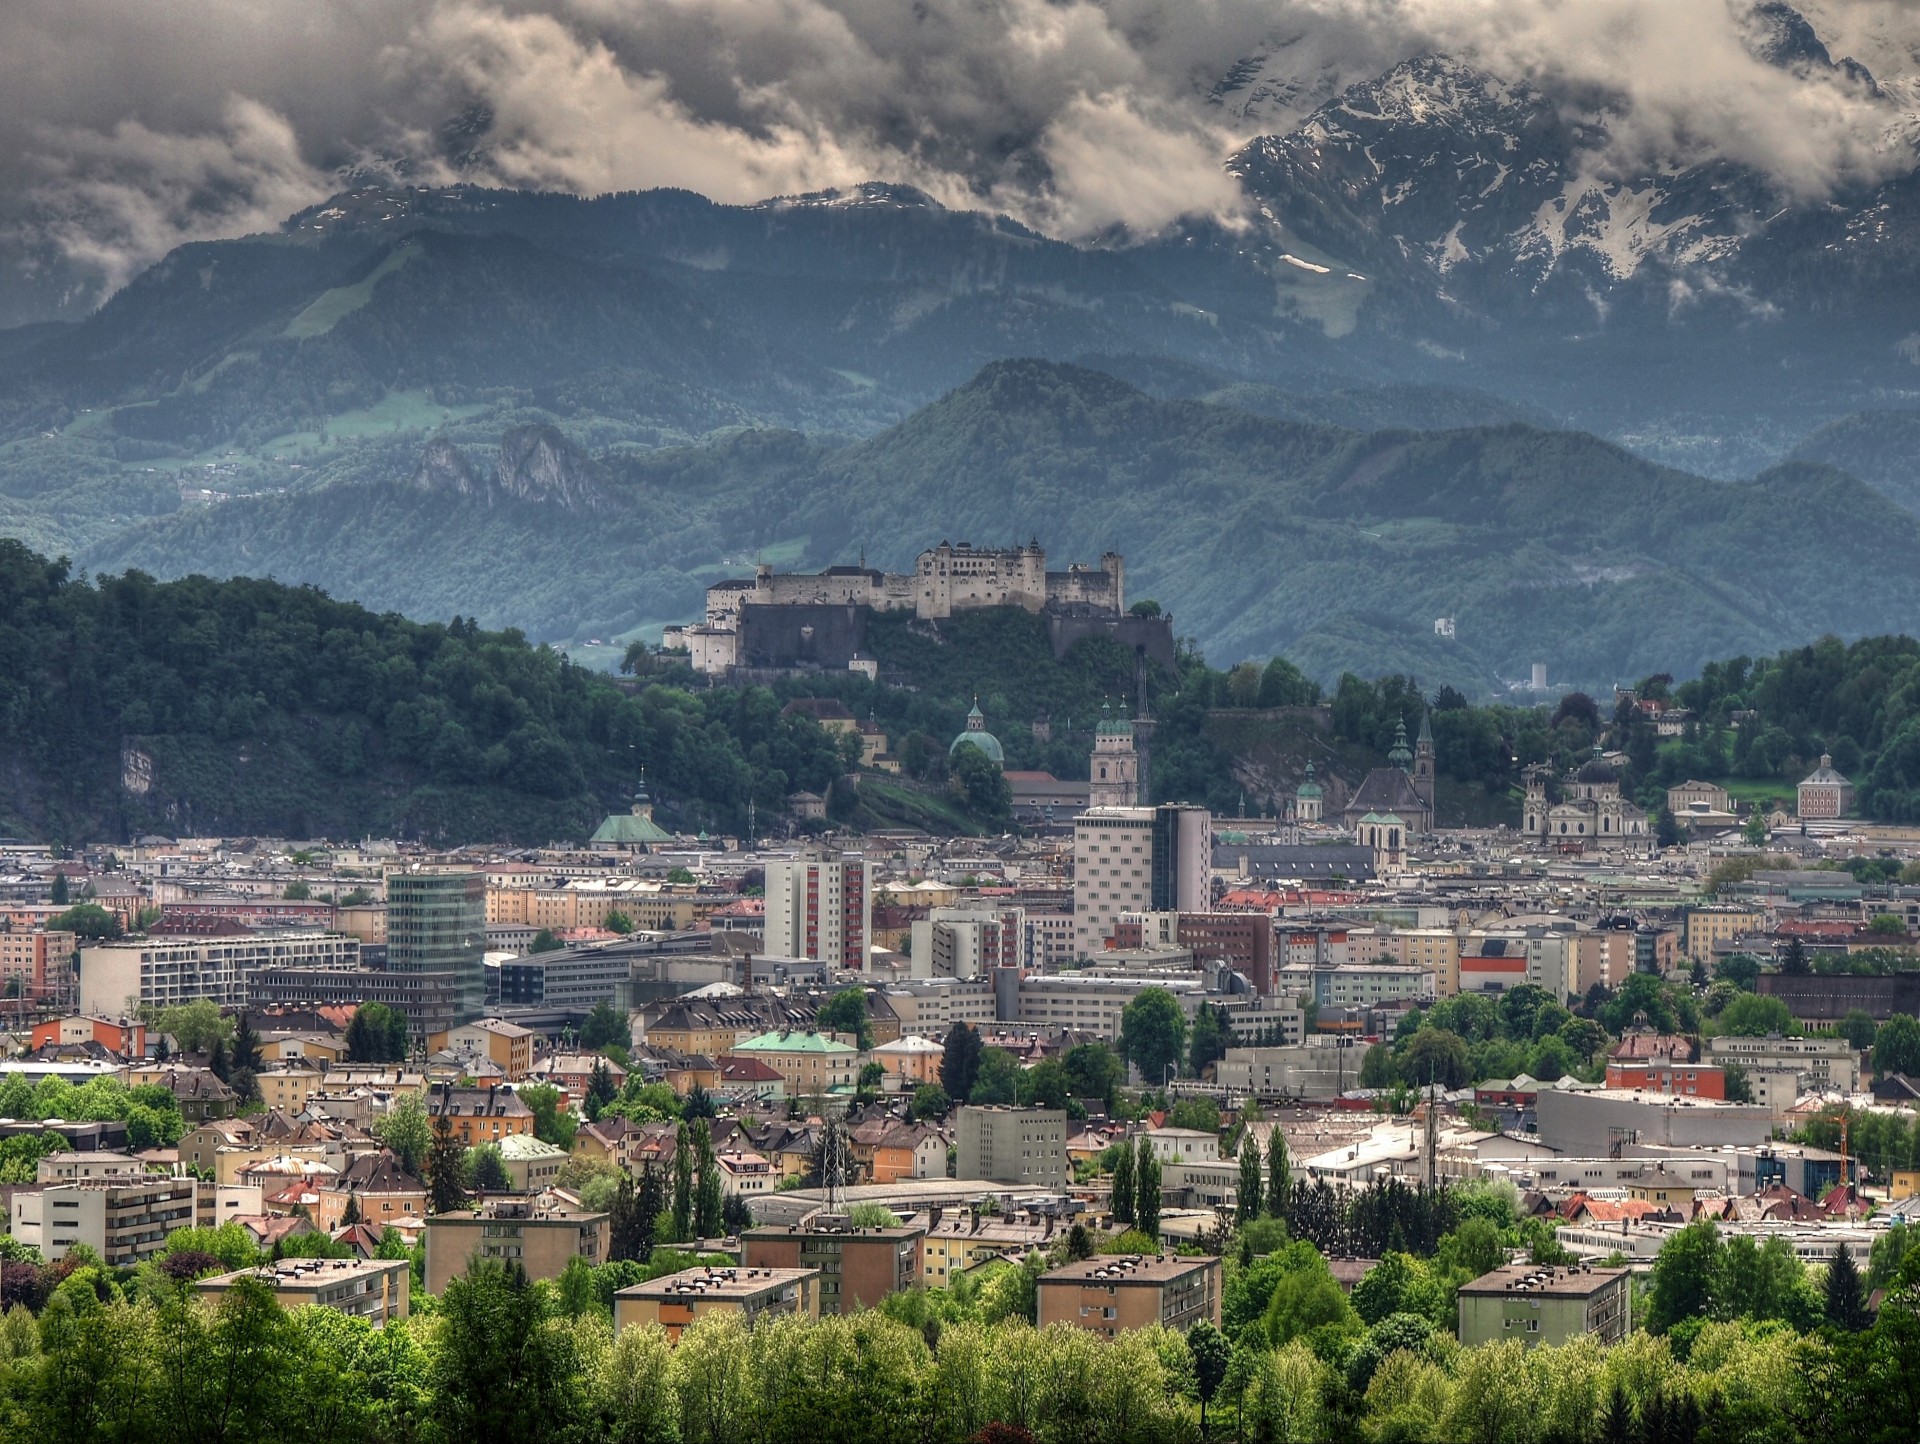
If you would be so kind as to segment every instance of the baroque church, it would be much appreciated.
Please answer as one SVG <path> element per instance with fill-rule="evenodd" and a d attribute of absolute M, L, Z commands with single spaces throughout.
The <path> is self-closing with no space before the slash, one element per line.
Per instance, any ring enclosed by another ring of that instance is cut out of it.
<path fill-rule="evenodd" d="M 1618 772 L 1595 744 L 1594 755 L 1564 782 L 1564 800 L 1554 805 L 1547 796 L 1548 767 L 1537 765 L 1527 770 L 1522 832 L 1526 837 L 1566 851 L 1647 849 L 1653 837 L 1649 817 L 1644 810 L 1621 796 Z"/>
<path fill-rule="evenodd" d="M 1403 720 L 1397 724 L 1394 744 L 1388 755 L 1389 767 L 1371 769 L 1340 812 L 1342 824 L 1358 836 L 1363 822 L 1389 818 L 1404 825 L 1406 837 L 1424 836 L 1435 831 L 1435 749 L 1429 719 L 1423 715 L 1417 739 L 1410 750 Z"/>

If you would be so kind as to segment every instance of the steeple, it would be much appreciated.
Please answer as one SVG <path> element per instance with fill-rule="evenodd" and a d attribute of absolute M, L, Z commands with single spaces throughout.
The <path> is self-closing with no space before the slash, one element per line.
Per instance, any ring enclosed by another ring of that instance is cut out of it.
<path fill-rule="evenodd" d="M 1416 792 L 1431 810 L 1434 805 L 1435 783 L 1435 746 L 1430 724 L 1430 711 L 1423 712 L 1414 750 L 1412 780 Z"/>
<path fill-rule="evenodd" d="M 1403 717 L 1397 723 L 1394 743 L 1388 754 L 1388 760 L 1391 766 L 1397 767 L 1404 771 L 1409 770 L 1414 757 L 1408 746 Z"/>

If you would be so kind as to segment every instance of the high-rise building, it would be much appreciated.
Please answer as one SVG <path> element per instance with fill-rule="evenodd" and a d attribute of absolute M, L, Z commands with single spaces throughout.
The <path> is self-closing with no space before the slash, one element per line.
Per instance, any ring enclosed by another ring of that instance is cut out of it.
<path fill-rule="evenodd" d="M 1210 907 L 1211 814 L 1204 808 L 1168 803 L 1156 808 L 1123 807 L 1091 808 L 1075 821 L 1075 949 L 1081 955 L 1102 951 L 1123 912 L 1204 912 Z"/>
<path fill-rule="evenodd" d="M 830 858 L 808 857 L 770 861 L 765 868 L 765 897 L 764 956 L 819 961 L 837 969 L 862 970 L 866 965 L 872 918 L 872 865 L 862 855 L 850 853 Z"/>
<path fill-rule="evenodd" d="M 1026 913 L 1020 908 L 975 907 L 932 908 L 929 918 L 912 923 L 912 976 L 919 978 L 947 977 L 967 980 L 991 974 L 994 968 L 1022 966 L 1026 951 Z"/>
<path fill-rule="evenodd" d="M 485 1006 L 486 979 L 483 961 L 486 931 L 484 874 L 474 870 L 446 867 L 414 867 L 390 873 L 387 879 L 388 970 L 397 973 L 444 973 L 453 976 L 456 1022 L 466 1022 L 481 1015 Z"/>

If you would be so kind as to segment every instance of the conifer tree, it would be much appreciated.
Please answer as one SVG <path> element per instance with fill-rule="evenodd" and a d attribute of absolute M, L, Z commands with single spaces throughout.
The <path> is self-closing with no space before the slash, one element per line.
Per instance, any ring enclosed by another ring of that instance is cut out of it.
<path fill-rule="evenodd" d="M 1857 1266 L 1847 1245 L 1842 1243 L 1828 1267 L 1826 1275 L 1824 1312 L 1827 1322 L 1837 1328 L 1849 1332 L 1858 1332 L 1867 1328 L 1870 1322 L 1866 1306 L 1865 1293 Z"/>
<path fill-rule="evenodd" d="M 1123 1141 L 1116 1159 L 1111 1194 L 1111 1211 L 1116 1221 L 1130 1225 L 1135 1221 L 1134 1152 L 1131 1144 Z"/>
<path fill-rule="evenodd" d="M 690 1130 L 694 1146 L 697 1181 L 694 1202 L 694 1220 L 695 1236 L 701 1238 L 715 1238 L 723 1232 L 723 1199 L 721 1182 L 709 1124 L 704 1118 L 695 1121 Z"/>
<path fill-rule="evenodd" d="M 1287 1215 L 1291 1181 L 1289 1153 L 1279 1125 L 1275 1122 L 1269 1134 L 1266 1157 L 1267 1171 L 1267 1214 L 1284 1222 Z"/>
<path fill-rule="evenodd" d="M 1161 1192 L 1161 1166 L 1148 1138 L 1143 1135 L 1139 1141 L 1135 1172 L 1135 1227 L 1157 1243 L 1162 1199 Z"/>
<path fill-rule="evenodd" d="M 676 1242 L 685 1242 L 690 1238 L 693 1220 L 693 1157 L 688 1128 L 684 1121 L 677 1129 L 674 1162 L 674 1178 L 672 1200 L 672 1223 Z"/>

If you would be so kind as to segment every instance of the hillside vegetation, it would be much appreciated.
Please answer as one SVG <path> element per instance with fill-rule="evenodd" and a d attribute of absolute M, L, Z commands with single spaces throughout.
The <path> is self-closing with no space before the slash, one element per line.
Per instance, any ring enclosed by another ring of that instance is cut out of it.
<path fill-rule="evenodd" d="M 670 822 L 743 829 L 749 798 L 770 816 L 796 787 L 825 791 L 844 766 L 843 746 L 808 720 L 784 717 L 767 691 L 696 694 L 656 685 L 633 696 L 512 631 L 486 632 L 467 620 L 425 625 L 270 581 L 189 579 L 162 584 L 137 571 L 88 583 L 12 541 L 0 542 L 0 815 L 7 830 L 71 841 L 154 832 L 354 836 L 392 833 L 444 841 L 580 839 L 627 798 L 644 767 Z"/>

